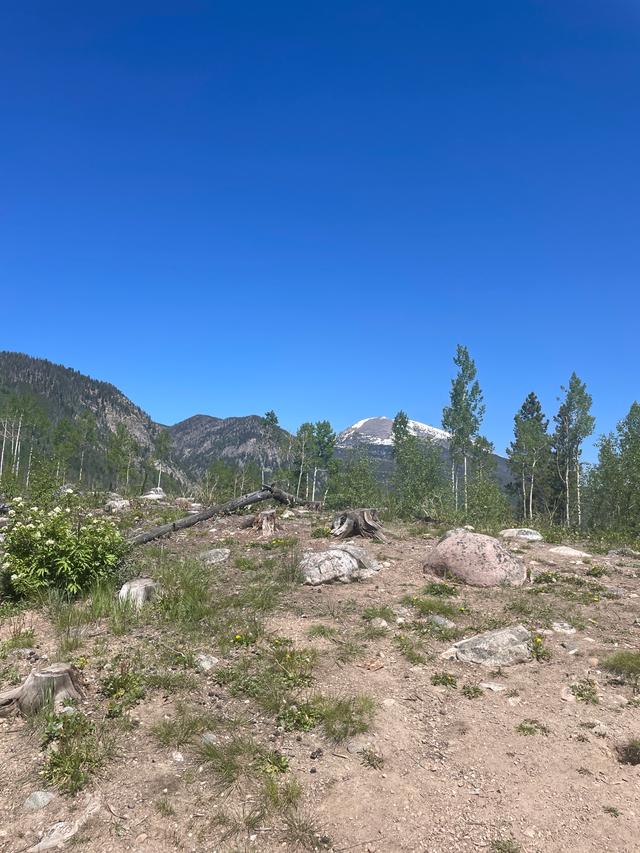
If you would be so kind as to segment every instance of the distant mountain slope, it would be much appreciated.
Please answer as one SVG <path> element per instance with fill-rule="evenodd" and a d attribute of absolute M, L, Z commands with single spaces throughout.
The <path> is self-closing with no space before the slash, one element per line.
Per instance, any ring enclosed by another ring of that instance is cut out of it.
<path fill-rule="evenodd" d="M 195 415 L 168 428 L 174 446 L 176 460 L 186 472 L 195 477 L 201 476 L 214 459 L 220 459 L 233 464 L 251 461 L 265 468 L 272 468 L 280 462 L 280 453 L 279 449 L 290 434 L 278 427 L 271 431 L 267 428 L 264 418 L 254 415 L 221 419 L 206 415 Z"/>
<path fill-rule="evenodd" d="M 108 450 L 117 428 L 121 425 L 137 444 L 136 455 L 141 482 L 148 486 L 152 484 L 154 465 L 152 458 L 157 438 L 165 428 L 172 439 L 169 457 L 163 468 L 177 481 L 187 485 L 199 480 L 214 460 L 221 459 L 232 464 L 252 462 L 266 469 L 274 467 L 279 459 L 279 449 L 291 436 L 279 427 L 269 430 L 264 419 L 256 415 L 223 419 L 199 414 L 168 428 L 160 425 L 112 384 L 94 379 L 70 368 L 20 353 L 0 352 L 0 413 L 9 406 L 14 412 L 12 430 L 16 432 L 18 419 L 22 416 L 21 454 L 28 456 L 32 444 L 43 454 L 51 456 L 57 427 L 64 421 L 76 423 L 82 413 L 90 412 L 95 422 L 95 432 L 86 451 L 77 450 L 70 460 L 68 473 L 71 478 L 80 470 L 80 452 L 88 482 L 115 487 L 113 467 L 108 458 Z"/>

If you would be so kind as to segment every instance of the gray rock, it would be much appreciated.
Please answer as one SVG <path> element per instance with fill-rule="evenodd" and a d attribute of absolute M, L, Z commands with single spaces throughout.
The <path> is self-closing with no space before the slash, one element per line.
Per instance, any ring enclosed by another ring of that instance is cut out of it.
<path fill-rule="evenodd" d="M 219 659 L 212 655 L 204 653 L 199 653 L 195 658 L 195 666 L 200 672 L 207 673 L 216 668 L 219 663 Z"/>
<path fill-rule="evenodd" d="M 608 552 L 608 556 L 613 557 L 625 557 L 633 559 L 640 559 L 640 552 L 631 548 L 627 546 L 623 546 L 623 547 L 612 549 Z"/>
<path fill-rule="evenodd" d="M 157 584 L 153 579 L 147 578 L 138 578 L 125 583 L 120 590 L 119 594 L 119 598 L 122 602 L 128 600 L 136 609 L 140 609 L 146 602 L 151 600 L 156 595 Z"/>
<path fill-rule="evenodd" d="M 453 629 L 456 627 L 456 623 L 440 615 L 436 614 L 431 614 L 427 617 L 427 621 L 436 626 L 447 629 Z"/>
<path fill-rule="evenodd" d="M 157 501 L 166 499 L 166 494 L 161 487 L 155 487 L 151 489 L 150 488 L 149 492 L 142 496 L 142 499 Z"/>
<path fill-rule="evenodd" d="M 371 628 L 378 629 L 388 629 L 388 622 L 384 619 L 380 617 L 375 617 L 374 619 L 370 620 L 369 624 Z"/>
<path fill-rule="evenodd" d="M 47 791 L 35 791 L 26 799 L 23 806 L 26 811 L 37 811 L 46 807 L 55 797 L 54 793 Z"/>
<path fill-rule="evenodd" d="M 511 528 L 502 530 L 499 534 L 502 538 L 534 542 L 535 541 L 543 541 L 543 536 L 536 530 L 528 528 Z"/>
<path fill-rule="evenodd" d="M 214 548 L 202 553 L 201 558 L 205 563 L 207 565 L 216 565 L 224 563 L 229 559 L 231 552 L 229 548 Z"/>
<path fill-rule="evenodd" d="M 563 633 L 561 634 L 571 635 L 576 633 L 576 629 L 568 623 L 563 621 L 552 623 L 552 630 L 557 633 Z"/>
<path fill-rule="evenodd" d="M 456 528 L 446 533 L 438 542 L 430 553 L 424 566 L 425 570 L 440 575 L 450 575 L 470 585 L 481 587 L 490 587 L 503 585 L 521 586 L 526 579 L 526 569 L 524 563 L 512 554 L 496 539 L 492 537 L 468 531 L 463 528 Z"/>
<path fill-rule="evenodd" d="M 124 511 L 130 508 L 131 504 L 129 500 L 121 498 L 117 498 L 108 501 L 105 506 L 105 511 L 111 513 L 116 513 Z"/>
<path fill-rule="evenodd" d="M 574 559 L 590 558 L 592 556 L 585 552 L 566 546 L 557 546 L 550 549 L 549 553 L 559 556 Z"/>
<path fill-rule="evenodd" d="M 530 633 L 522 624 L 510 627 L 486 632 L 457 642 L 448 650 L 442 654 L 442 658 L 494 667 L 508 666 L 527 661 L 531 659 L 531 653 L 529 645 L 531 638 Z"/>
<path fill-rule="evenodd" d="M 338 546 L 334 546 L 324 551 L 309 551 L 304 554 L 300 564 L 300 568 L 305 584 L 317 585 L 334 581 L 347 583 L 369 577 L 381 569 L 378 564 L 363 548 L 349 544 Z"/>
<path fill-rule="evenodd" d="M 211 731 L 203 733 L 202 738 L 202 742 L 207 745 L 214 745 L 218 743 L 219 739 L 218 735 Z"/>

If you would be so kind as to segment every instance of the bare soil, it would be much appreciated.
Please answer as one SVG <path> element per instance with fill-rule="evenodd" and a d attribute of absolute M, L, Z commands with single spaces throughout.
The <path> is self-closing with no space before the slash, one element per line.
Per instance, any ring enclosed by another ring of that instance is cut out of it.
<path fill-rule="evenodd" d="M 640 849 L 640 766 L 620 764 L 615 749 L 629 737 L 640 737 L 640 710 L 630 686 L 619 683 L 599 666 L 613 650 L 640 648 L 640 566 L 631 560 L 596 556 L 588 563 L 550 556 L 548 544 L 523 545 L 522 558 L 536 570 L 585 579 L 587 586 L 549 583 L 547 592 L 535 593 L 531 584 L 519 590 L 459 588 L 451 600 L 462 636 L 520 621 L 539 634 L 552 657 L 492 672 L 484 668 L 440 659 L 452 641 L 424 633 L 412 607 L 404 625 L 391 623 L 383 637 L 363 637 L 365 608 L 399 605 L 406 595 L 417 595 L 428 580 L 422 565 L 435 539 L 417 530 L 396 526 L 390 544 L 359 543 L 384 565 L 376 576 L 360 583 L 294 588 L 265 620 L 267 630 L 318 651 L 313 691 L 342 696 L 366 694 L 376 701 L 375 719 L 369 731 L 337 745 L 326 740 L 320 730 L 286 732 L 250 699 L 235 696 L 210 673 L 191 672 L 196 686 L 183 690 L 151 690 L 131 711 L 132 725 L 118 729 L 116 752 L 101 772 L 75 797 L 60 794 L 42 811 L 26 812 L 23 803 L 30 793 L 47 787 L 41 776 L 44 758 L 39 738 L 26 721 L 14 716 L 0 722 L 0 852 L 28 851 L 56 821 L 74 822 L 89 802 L 99 800 L 100 806 L 67 845 L 91 853 L 119 851 L 266 851 L 304 849 L 273 818 L 228 835 L 214 818 L 222 809 L 241 818 L 252 809 L 253 790 L 241 782 L 222 788 L 196 749 L 187 744 L 178 750 L 161 746 L 150 730 L 155 722 L 174 715 L 178 702 L 231 717 L 242 716 L 254 738 L 285 755 L 303 790 L 299 812 L 317 828 L 317 847 L 336 851 L 427 851 L 441 853 L 500 850 L 545 853 L 604 851 L 631 853 Z M 83 628 L 78 656 L 86 657 L 82 673 L 86 694 L 82 709 L 96 720 L 104 717 L 106 700 L 97 689 L 107 661 L 120 653 L 143 656 L 169 642 L 153 619 L 115 637 L 105 620 Z M 161 546 L 170 556 L 194 556 L 221 543 L 231 547 L 233 559 L 244 554 L 278 556 L 249 546 L 266 541 L 255 531 L 240 529 L 238 518 L 211 521 L 167 540 Z M 33 628 L 35 657 L 14 649 L 0 663 L 0 672 L 12 666 L 22 678 L 35 666 L 55 659 L 59 639 L 44 610 L 27 611 L 22 625 Z M 301 548 L 326 549 L 328 540 L 309 538 L 318 517 L 299 515 L 284 522 L 278 536 L 297 537 Z M 596 681 L 599 704 L 577 701 L 568 688 L 583 678 Z M 410 664 L 395 643 L 398 636 L 409 637 L 422 651 L 425 663 Z M 548 734 L 522 735 L 516 727 L 531 718 L 548 728 Z M 483 683 L 505 688 L 468 698 L 462 686 Z M 455 675 L 458 687 L 433 686 L 431 677 L 442 670 Z M 308 637 L 309 627 L 321 624 L 336 630 L 335 637 Z M 552 630 L 552 622 L 567 619 L 579 628 L 573 635 Z M 384 760 L 378 769 L 364 763 L 362 749 L 371 749 Z M 224 658 L 218 647 L 199 637 L 194 648 Z M 15 632 L 15 618 L 0 623 L 0 642 Z M 352 659 L 344 661 L 345 644 L 356 643 Z M 586 572 L 604 566 L 605 573 L 592 580 Z M 242 650 L 233 649 L 225 656 L 234 660 Z"/>

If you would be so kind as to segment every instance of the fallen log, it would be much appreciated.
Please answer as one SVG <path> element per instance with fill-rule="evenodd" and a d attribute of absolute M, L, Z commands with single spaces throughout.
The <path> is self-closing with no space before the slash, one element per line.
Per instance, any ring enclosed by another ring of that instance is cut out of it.
<path fill-rule="evenodd" d="M 275 487 L 264 484 L 261 489 L 234 499 L 223 504 L 212 506 L 198 513 L 189 515 L 179 520 L 162 525 L 140 533 L 128 539 L 129 544 L 133 546 L 144 544 L 171 533 L 188 528 L 194 525 L 217 516 L 228 514 L 249 505 L 271 499 L 288 506 L 301 505 L 317 510 L 322 505 L 318 502 L 310 502 L 302 500 Z"/>
<path fill-rule="evenodd" d="M 384 534 L 376 509 L 364 508 L 342 512 L 333 519 L 331 527 L 331 536 L 342 539 L 354 536 L 360 536 L 366 538 L 371 538 L 384 543 L 388 541 Z"/>

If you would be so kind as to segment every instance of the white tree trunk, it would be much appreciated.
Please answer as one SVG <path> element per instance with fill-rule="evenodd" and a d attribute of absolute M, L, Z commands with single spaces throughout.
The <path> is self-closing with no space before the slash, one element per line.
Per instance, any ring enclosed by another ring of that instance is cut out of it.
<path fill-rule="evenodd" d="M 577 515 L 578 527 L 580 528 L 582 524 L 581 501 L 581 469 L 579 460 L 576 456 L 576 501 Z"/>
<path fill-rule="evenodd" d="M 468 511 L 468 492 L 467 487 L 468 483 L 467 470 L 467 456 L 465 452 L 464 457 L 464 503 L 465 515 Z"/>
<path fill-rule="evenodd" d="M 8 422 L 5 418 L 4 424 L 4 428 L 2 446 L 0 453 L 0 478 L 2 477 L 4 465 L 5 447 L 6 447 L 7 431 Z"/>
<path fill-rule="evenodd" d="M 313 503 L 315 500 L 316 489 L 317 479 L 318 468 L 316 465 L 314 468 L 312 487 L 312 495 L 311 499 Z"/>

